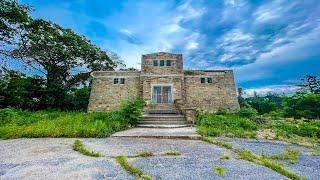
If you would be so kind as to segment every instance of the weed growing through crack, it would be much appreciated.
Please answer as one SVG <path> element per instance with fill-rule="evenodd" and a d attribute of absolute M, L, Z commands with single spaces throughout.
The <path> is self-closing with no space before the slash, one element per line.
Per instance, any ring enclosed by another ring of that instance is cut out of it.
<path fill-rule="evenodd" d="M 233 148 L 232 144 L 231 144 L 224 142 L 213 140 L 212 138 L 208 137 L 202 137 L 203 140 L 212 144 L 224 147 L 224 148 L 231 149 Z"/>
<path fill-rule="evenodd" d="M 150 157 L 155 155 L 151 152 L 149 151 L 145 151 L 140 153 L 139 154 L 126 156 L 129 158 L 133 158 L 144 157 Z"/>
<path fill-rule="evenodd" d="M 283 165 L 280 164 L 272 161 L 271 159 L 266 157 L 267 156 L 260 156 L 253 154 L 249 151 L 245 150 L 241 150 L 232 148 L 232 145 L 222 142 L 213 140 L 209 137 L 203 137 L 202 139 L 207 142 L 224 147 L 231 150 L 232 151 L 238 155 L 237 158 L 238 159 L 246 160 L 266 167 L 271 169 L 289 178 L 295 180 L 303 180 L 304 178 L 284 168 Z"/>
<path fill-rule="evenodd" d="M 230 156 L 226 155 L 222 155 L 220 158 L 220 160 L 223 160 L 221 161 L 225 160 L 229 160 L 230 158 Z"/>
<path fill-rule="evenodd" d="M 297 162 L 299 154 L 300 153 L 299 150 L 291 148 L 286 148 L 284 152 L 270 156 L 269 157 L 270 159 L 281 160 L 289 160 L 291 164 L 295 164 Z"/>
<path fill-rule="evenodd" d="M 180 152 L 175 150 L 170 150 L 172 151 L 168 151 L 162 154 L 164 156 L 179 156 L 182 154 Z"/>
<path fill-rule="evenodd" d="M 270 159 L 266 157 L 254 155 L 250 151 L 244 150 L 233 150 L 238 154 L 237 159 L 241 159 L 245 160 L 261 165 L 269 168 L 281 174 L 286 176 L 291 179 L 296 180 L 300 180 L 305 179 L 300 176 L 290 171 L 285 169 L 281 164 L 274 162 Z"/>
<path fill-rule="evenodd" d="M 215 173 L 219 176 L 225 176 L 226 174 L 226 170 L 223 168 L 219 166 L 214 166 L 213 170 L 214 170 Z"/>
<path fill-rule="evenodd" d="M 73 145 L 72 148 L 73 146 L 73 150 L 77 151 L 82 154 L 87 156 L 96 157 L 101 157 L 102 155 L 100 153 L 93 151 L 87 149 L 80 140 L 76 140 Z"/>
<path fill-rule="evenodd" d="M 144 174 L 142 170 L 134 166 L 130 163 L 127 161 L 126 157 L 121 155 L 116 158 L 117 161 L 123 169 L 137 177 L 137 179 L 149 180 L 153 179 L 149 176 Z"/>

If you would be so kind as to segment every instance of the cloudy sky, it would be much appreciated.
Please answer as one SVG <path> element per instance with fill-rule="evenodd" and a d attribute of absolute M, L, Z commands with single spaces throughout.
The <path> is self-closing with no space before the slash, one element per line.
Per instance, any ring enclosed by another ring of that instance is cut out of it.
<path fill-rule="evenodd" d="M 21 2 L 31 4 L 35 9 L 32 13 L 33 17 L 51 20 L 89 38 L 94 43 L 107 50 L 115 52 L 122 57 L 128 67 L 140 68 L 141 54 L 163 51 L 184 54 L 184 69 L 234 69 L 237 86 L 246 88 L 249 94 L 255 91 L 263 93 L 273 90 L 280 92 L 286 92 L 294 90 L 293 86 L 302 76 L 307 74 L 320 75 L 320 0 L 314 0 L 205 0 L 106 0 L 24 0 Z"/>

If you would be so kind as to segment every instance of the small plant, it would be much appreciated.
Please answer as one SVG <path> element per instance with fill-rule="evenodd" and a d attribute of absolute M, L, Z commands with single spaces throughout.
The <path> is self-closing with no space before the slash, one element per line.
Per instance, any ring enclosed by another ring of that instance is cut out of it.
<path fill-rule="evenodd" d="M 130 155 L 126 157 L 131 158 L 146 157 L 150 157 L 155 155 L 151 152 L 147 151 L 143 152 L 140 153 L 135 155 Z"/>
<path fill-rule="evenodd" d="M 224 147 L 224 148 L 231 149 L 233 148 L 232 144 L 227 144 L 229 143 L 213 140 L 212 138 L 208 137 L 202 137 L 203 140 L 212 144 Z"/>
<path fill-rule="evenodd" d="M 164 156 L 179 156 L 182 154 L 180 152 L 175 150 L 170 150 L 172 151 L 168 151 L 162 154 Z"/>
<path fill-rule="evenodd" d="M 252 121 L 258 124 L 266 124 L 268 121 L 269 120 L 265 117 L 261 116 L 258 116 L 251 118 L 251 122 Z"/>
<path fill-rule="evenodd" d="M 256 110 L 252 108 L 242 108 L 238 111 L 238 115 L 243 118 L 252 118 L 256 116 L 257 116 L 258 113 L 257 110 Z"/>
<path fill-rule="evenodd" d="M 80 140 L 76 140 L 73 145 L 73 150 L 77 151 L 82 154 L 87 156 L 96 157 L 100 157 L 103 156 L 99 153 L 94 151 L 89 151 L 91 150 L 86 149 L 82 142 Z"/>
<path fill-rule="evenodd" d="M 144 174 L 143 171 L 137 168 L 127 161 L 126 157 L 124 156 L 118 156 L 116 159 L 117 161 L 123 169 L 137 177 L 137 179 L 151 180 L 152 178 L 149 176 Z"/>
<path fill-rule="evenodd" d="M 230 158 L 230 156 L 226 155 L 224 155 L 220 157 L 221 162 L 222 161 L 225 160 L 229 160 Z"/>
<path fill-rule="evenodd" d="M 299 150 L 290 148 L 286 148 L 284 152 L 274 155 L 268 157 L 271 159 L 280 160 L 289 160 L 291 164 L 295 164 L 297 162 L 299 154 L 300 153 Z"/>
<path fill-rule="evenodd" d="M 214 170 L 215 173 L 219 176 L 225 176 L 226 174 L 226 170 L 223 168 L 219 166 L 214 166 L 213 170 Z"/>

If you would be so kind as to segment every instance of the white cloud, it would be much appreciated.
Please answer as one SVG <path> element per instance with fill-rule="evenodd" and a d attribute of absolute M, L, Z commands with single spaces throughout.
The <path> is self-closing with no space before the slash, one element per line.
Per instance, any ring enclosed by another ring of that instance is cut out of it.
<path fill-rule="evenodd" d="M 270 85 L 272 86 L 268 86 L 256 88 L 245 89 L 244 92 L 244 96 L 246 97 L 250 97 L 254 96 L 254 93 L 258 93 L 257 94 L 262 96 L 266 95 L 270 92 L 276 93 L 280 95 L 284 95 L 283 94 L 287 95 L 291 95 L 298 90 L 298 88 L 297 86 L 289 85 Z"/>
<path fill-rule="evenodd" d="M 120 29 L 120 31 L 123 35 L 124 34 L 128 36 L 130 36 L 134 33 L 133 32 L 127 29 Z"/>
<path fill-rule="evenodd" d="M 199 44 L 196 42 L 190 42 L 186 45 L 186 49 L 189 50 L 197 49 Z"/>

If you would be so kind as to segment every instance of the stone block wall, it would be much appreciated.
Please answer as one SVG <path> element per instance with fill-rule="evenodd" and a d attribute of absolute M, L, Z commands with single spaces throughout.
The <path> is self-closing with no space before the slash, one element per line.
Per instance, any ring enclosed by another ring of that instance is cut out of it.
<path fill-rule="evenodd" d="M 185 108 L 189 108 L 199 110 L 203 110 L 211 112 L 216 112 L 219 108 L 226 109 L 230 111 L 235 111 L 239 109 L 239 107 L 234 79 L 233 72 L 230 70 L 216 71 L 185 71 L 184 85 L 185 89 Z M 212 77 L 213 83 L 207 83 L 201 84 L 201 77 Z"/>
<path fill-rule="evenodd" d="M 183 67 L 182 54 L 175 54 L 160 52 L 158 53 L 149 54 L 145 55 L 142 55 L 141 66 L 141 72 L 144 74 L 179 74 L 183 73 Z M 153 60 L 171 60 L 171 66 L 162 66 L 162 67 L 158 65 L 159 66 L 153 66 Z"/>
<path fill-rule="evenodd" d="M 88 110 L 89 112 L 96 111 L 111 111 L 116 109 L 124 102 L 131 98 L 141 97 L 140 73 L 135 71 L 106 71 L 102 72 L 95 72 L 93 75 L 93 79 L 92 88 L 89 101 Z M 114 84 L 114 78 L 125 78 L 125 84 Z"/>

